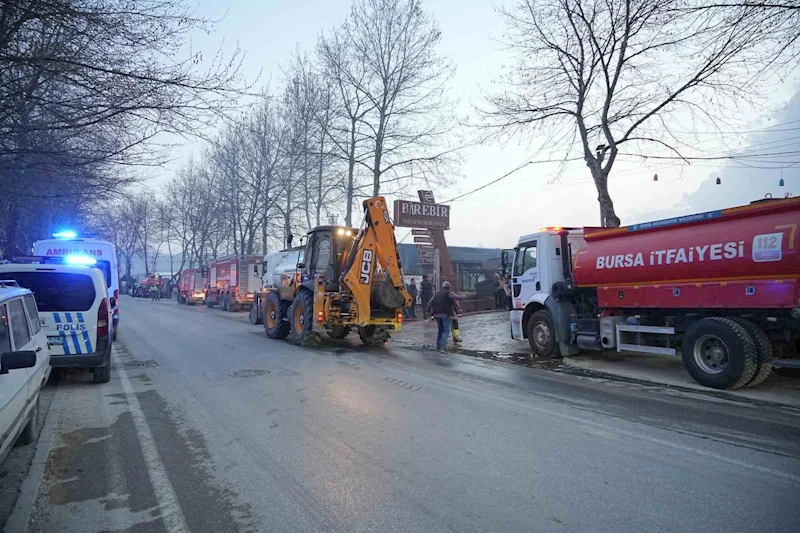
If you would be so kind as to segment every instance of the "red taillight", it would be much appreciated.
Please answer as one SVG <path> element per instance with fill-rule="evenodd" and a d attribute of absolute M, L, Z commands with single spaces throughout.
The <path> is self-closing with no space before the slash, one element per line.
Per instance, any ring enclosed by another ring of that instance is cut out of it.
<path fill-rule="evenodd" d="M 320 322 L 323 322 L 324 318 L 323 312 L 321 311 L 319 311 L 317 316 L 317 320 Z"/>
<path fill-rule="evenodd" d="M 402 324 L 403 320 L 403 316 L 402 312 L 398 312 L 397 315 L 397 322 Z"/>
<path fill-rule="evenodd" d="M 108 335 L 109 325 L 109 303 L 108 299 L 103 299 L 100 306 L 98 310 L 97 331 L 97 335 L 98 339 Z"/>

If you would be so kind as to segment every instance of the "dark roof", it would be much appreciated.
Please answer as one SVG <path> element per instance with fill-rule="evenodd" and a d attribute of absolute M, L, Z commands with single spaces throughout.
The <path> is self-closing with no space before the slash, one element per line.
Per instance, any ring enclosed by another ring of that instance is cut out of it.
<path fill-rule="evenodd" d="M 484 264 L 488 261 L 495 259 L 499 260 L 501 253 L 501 249 L 454 246 L 449 246 L 448 248 L 452 262 L 459 264 L 471 263 L 472 264 Z M 398 249 L 405 274 L 418 274 L 420 271 L 420 265 L 416 246 L 413 244 L 399 243 Z"/>

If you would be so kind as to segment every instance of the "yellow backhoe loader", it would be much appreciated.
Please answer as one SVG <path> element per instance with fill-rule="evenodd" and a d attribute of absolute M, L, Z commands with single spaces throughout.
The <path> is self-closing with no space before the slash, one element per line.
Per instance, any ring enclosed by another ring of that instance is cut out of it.
<path fill-rule="evenodd" d="M 314 341 L 315 335 L 324 332 L 333 338 L 344 338 L 355 326 L 363 343 L 372 346 L 381 346 L 388 340 L 390 331 L 400 330 L 403 318 L 402 309 L 411 304 L 411 298 L 405 288 L 402 269 L 393 227 L 384 197 L 377 196 L 363 201 L 365 217 L 361 229 L 333 226 L 319 226 L 308 233 L 302 262 L 297 262 L 297 273 L 293 276 L 287 276 L 282 284 L 267 291 L 262 300 L 264 325 L 267 336 L 274 339 L 288 338 L 295 345 L 304 345 Z"/>

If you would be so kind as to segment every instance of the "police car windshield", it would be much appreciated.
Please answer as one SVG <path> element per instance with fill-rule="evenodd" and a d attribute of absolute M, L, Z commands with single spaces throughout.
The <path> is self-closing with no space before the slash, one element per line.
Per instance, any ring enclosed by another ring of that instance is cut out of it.
<path fill-rule="evenodd" d="M 87 275 L 58 272 L 4 272 L 2 275 L 4 279 L 15 279 L 21 287 L 28 288 L 33 292 L 40 312 L 86 311 L 91 308 L 95 300 L 95 294 L 94 285 L 91 277 Z"/>

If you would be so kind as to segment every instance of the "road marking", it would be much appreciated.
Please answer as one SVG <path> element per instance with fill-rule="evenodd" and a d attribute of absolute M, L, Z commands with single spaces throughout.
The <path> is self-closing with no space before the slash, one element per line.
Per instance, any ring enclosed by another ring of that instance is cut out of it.
<path fill-rule="evenodd" d="M 118 366 L 118 372 L 128 404 L 147 470 L 155 496 L 161 510 L 161 517 L 168 533 L 190 533 L 189 528 L 174 489 L 170 482 L 164 465 L 157 448 L 156 443 L 126 371 Z M 116 350 L 113 350 L 112 354 L 116 357 Z"/>

